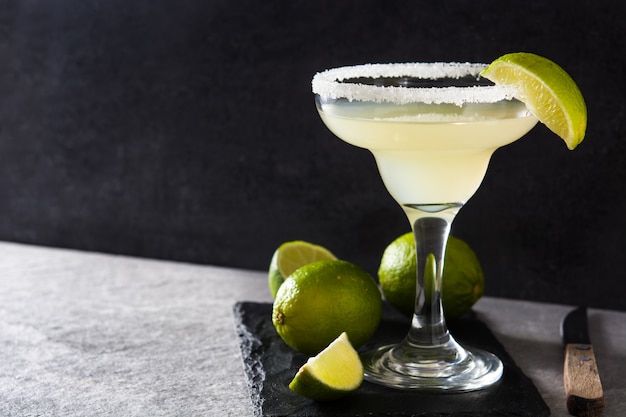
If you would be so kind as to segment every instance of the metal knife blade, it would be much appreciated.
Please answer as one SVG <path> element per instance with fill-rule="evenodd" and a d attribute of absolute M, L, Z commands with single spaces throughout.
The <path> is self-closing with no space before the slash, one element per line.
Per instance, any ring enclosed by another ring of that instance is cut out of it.
<path fill-rule="evenodd" d="M 565 350 L 564 373 L 564 385 L 567 398 L 566 402 L 569 413 L 578 417 L 593 417 L 600 416 L 604 410 L 605 402 L 594 353 L 588 332 L 587 313 L 586 307 L 580 307 L 566 314 L 561 324 L 561 335 Z"/>

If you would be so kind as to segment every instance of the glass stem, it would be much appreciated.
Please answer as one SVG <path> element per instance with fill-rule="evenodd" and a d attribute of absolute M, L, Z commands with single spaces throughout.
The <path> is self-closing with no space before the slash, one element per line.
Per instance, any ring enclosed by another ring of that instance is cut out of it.
<path fill-rule="evenodd" d="M 451 225 L 454 218 L 461 208 L 460 204 L 412 206 L 406 210 L 412 225 L 416 245 L 417 269 L 417 286 L 415 308 L 411 328 L 405 341 L 411 345 L 426 348 L 430 346 L 439 347 L 448 343 L 451 337 L 446 324 L 442 303 L 442 288 L 445 252 Z"/>
<path fill-rule="evenodd" d="M 412 388 L 432 390 L 448 390 L 452 392 L 470 391 L 487 387 L 498 381 L 504 369 L 501 361 L 496 356 L 476 348 L 466 349 L 458 343 L 449 332 L 446 323 L 442 303 L 442 281 L 444 266 L 445 251 L 452 222 L 462 204 L 444 204 L 442 205 L 413 205 L 404 207 L 413 228 L 416 243 L 417 283 L 415 310 L 410 330 L 401 343 L 382 346 L 364 354 L 363 359 L 366 380 L 397 388 Z"/>

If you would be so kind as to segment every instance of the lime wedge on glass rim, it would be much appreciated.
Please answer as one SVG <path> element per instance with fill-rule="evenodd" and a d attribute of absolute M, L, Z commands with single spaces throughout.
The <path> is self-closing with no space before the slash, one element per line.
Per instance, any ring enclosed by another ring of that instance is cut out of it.
<path fill-rule="evenodd" d="M 359 388 L 363 380 L 364 372 L 361 360 L 357 352 L 351 344 L 345 332 L 338 337 L 316 356 L 310 358 L 299 370 L 289 385 L 290 389 L 300 395 L 316 401 L 328 401 L 338 399 Z"/>
<path fill-rule="evenodd" d="M 274 253 L 270 262 L 268 274 L 268 285 L 274 299 L 279 288 L 288 276 L 301 267 L 320 260 L 333 260 L 337 259 L 335 255 L 327 249 L 322 246 L 300 240 L 282 243 Z"/>
<path fill-rule="evenodd" d="M 516 92 L 514 97 L 525 103 L 528 109 L 544 124 L 552 131 L 564 140 L 568 148 L 572 151 L 584 139 L 587 123 L 587 112 L 585 102 L 580 89 L 570 76 L 559 66 L 549 59 L 530 53 L 521 52 L 503 55 L 491 63 L 480 75 L 499 85 L 512 86 Z"/>

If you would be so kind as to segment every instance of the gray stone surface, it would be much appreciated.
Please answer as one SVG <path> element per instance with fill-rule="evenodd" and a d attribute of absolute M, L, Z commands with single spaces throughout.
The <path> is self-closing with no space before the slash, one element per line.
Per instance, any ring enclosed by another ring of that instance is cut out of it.
<path fill-rule="evenodd" d="M 240 295 L 252 299 L 266 299 L 259 273 L 55 250 L 39 249 L 14 245 L 0 245 L 0 416 L 44 415 L 49 416 L 243 416 L 252 414 L 232 318 L 232 305 Z"/>
<path fill-rule="evenodd" d="M 251 271 L 150 260 L 5 243 L 0 243 L 0 416 L 250 416 L 252 412 L 235 331 L 232 307 L 237 300 L 270 301 L 264 272 Z M 523 371 L 533 380 L 555 416 L 566 417 L 562 381 L 562 354 L 558 332 L 559 319 L 570 307 L 559 305 L 485 298 L 475 307 L 481 319 L 487 323 Z M 607 402 L 605 416 L 620 416 L 626 412 L 626 385 L 623 377 L 626 373 L 626 313 L 602 310 L 590 310 L 590 324 Z"/>

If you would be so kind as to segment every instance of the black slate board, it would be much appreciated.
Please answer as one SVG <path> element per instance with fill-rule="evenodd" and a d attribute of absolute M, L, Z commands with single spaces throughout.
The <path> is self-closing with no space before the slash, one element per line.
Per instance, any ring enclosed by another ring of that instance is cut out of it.
<path fill-rule="evenodd" d="M 550 411 L 531 380 L 524 375 L 484 323 L 471 315 L 449 323 L 449 328 L 456 339 L 462 343 L 485 349 L 496 354 L 503 361 L 505 368 L 503 378 L 496 385 L 484 390 L 458 394 L 443 394 L 389 389 L 365 381 L 358 390 L 337 401 L 325 403 L 312 401 L 297 395 L 288 389 L 288 385 L 300 366 L 306 362 L 307 357 L 294 351 L 282 342 L 271 322 L 272 305 L 268 303 L 238 302 L 233 308 L 252 402 L 257 416 L 270 417 L 297 416 L 384 416 L 439 417 L 502 416 L 535 417 L 550 416 Z M 379 330 L 370 343 L 360 350 L 364 350 L 374 345 L 402 340 L 410 324 L 408 320 L 386 307 Z"/>

